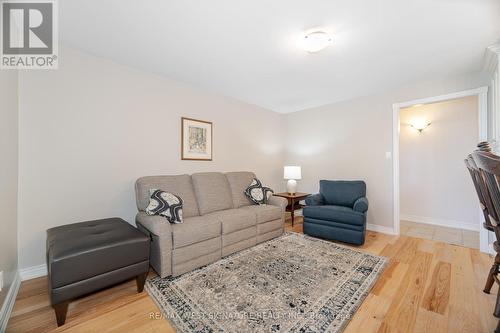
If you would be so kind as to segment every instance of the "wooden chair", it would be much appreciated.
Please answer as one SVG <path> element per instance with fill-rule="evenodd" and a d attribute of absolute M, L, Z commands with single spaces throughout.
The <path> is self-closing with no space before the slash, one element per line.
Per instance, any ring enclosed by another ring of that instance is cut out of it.
<path fill-rule="evenodd" d="M 482 212 L 486 211 L 485 216 L 486 221 L 484 225 L 487 229 L 495 231 L 496 240 L 492 246 L 496 252 L 495 260 L 489 273 L 485 287 L 483 291 L 489 293 L 494 282 L 500 283 L 498 276 L 500 265 L 500 228 L 498 225 L 498 216 L 500 216 L 500 157 L 489 152 L 479 151 L 472 152 L 472 161 L 467 159 L 466 165 L 472 167 L 473 171 L 473 181 L 477 182 L 479 190 L 478 195 L 480 202 L 485 208 Z M 500 293 L 498 293 L 494 314 L 495 317 L 500 318 Z M 495 332 L 500 333 L 500 321 Z"/>
<path fill-rule="evenodd" d="M 485 221 L 483 224 L 483 227 L 492 232 L 494 232 L 494 226 L 490 217 L 490 211 L 494 221 L 498 220 L 492 205 L 486 185 L 476 164 L 471 153 L 464 161 L 470 174 L 478 197 L 481 209 L 482 209 Z"/>

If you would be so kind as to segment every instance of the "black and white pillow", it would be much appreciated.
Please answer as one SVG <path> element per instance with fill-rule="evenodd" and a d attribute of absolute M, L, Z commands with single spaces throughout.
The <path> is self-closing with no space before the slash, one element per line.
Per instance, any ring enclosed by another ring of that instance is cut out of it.
<path fill-rule="evenodd" d="M 267 204 L 268 200 L 274 192 L 273 190 L 267 187 L 262 186 L 262 183 L 256 178 L 255 177 L 249 187 L 247 187 L 244 193 L 250 200 L 256 204 L 261 205 Z"/>
<path fill-rule="evenodd" d="M 182 199 L 178 196 L 161 190 L 155 189 L 150 189 L 150 198 L 149 203 L 146 209 L 146 213 L 149 215 L 159 215 L 164 217 L 171 223 L 177 224 L 183 222 L 183 203 Z"/>

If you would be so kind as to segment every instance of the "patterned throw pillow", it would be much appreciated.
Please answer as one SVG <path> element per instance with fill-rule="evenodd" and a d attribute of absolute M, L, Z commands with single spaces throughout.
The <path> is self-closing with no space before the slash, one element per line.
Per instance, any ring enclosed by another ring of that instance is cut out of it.
<path fill-rule="evenodd" d="M 256 178 L 255 177 L 249 187 L 245 190 L 245 194 L 250 200 L 256 204 L 260 205 L 264 205 L 267 204 L 268 200 L 274 192 L 273 190 L 267 187 L 263 187 L 261 182 Z"/>
<path fill-rule="evenodd" d="M 148 207 L 146 209 L 146 213 L 149 215 L 159 215 L 164 217 L 171 223 L 175 223 L 175 224 L 183 222 L 182 212 L 183 202 L 181 198 L 171 193 L 165 192 L 161 190 L 155 189 L 150 189 L 150 199 Z"/>

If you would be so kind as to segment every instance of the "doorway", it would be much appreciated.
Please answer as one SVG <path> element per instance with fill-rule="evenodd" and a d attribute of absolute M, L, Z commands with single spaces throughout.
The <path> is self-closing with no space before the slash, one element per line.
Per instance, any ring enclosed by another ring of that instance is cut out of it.
<path fill-rule="evenodd" d="M 489 252 L 487 231 L 481 227 L 482 220 L 478 200 L 474 196 L 474 188 L 464 176 L 468 176 L 463 160 L 474 148 L 476 142 L 487 140 L 487 87 L 393 104 L 393 163 L 394 233 L 399 234 L 410 233 L 409 236 L 431 239 L 468 247 L 479 247 L 482 252 Z M 475 107 L 474 118 L 460 123 L 465 114 L 460 114 L 460 108 L 462 104 Z M 476 134 L 465 141 L 458 135 L 458 126 L 470 126 L 463 131 Z M 479 231 L 479 244 L 474 239 L 477 235 Z M 471 122 L 475 128 L 471 128 Z"/>

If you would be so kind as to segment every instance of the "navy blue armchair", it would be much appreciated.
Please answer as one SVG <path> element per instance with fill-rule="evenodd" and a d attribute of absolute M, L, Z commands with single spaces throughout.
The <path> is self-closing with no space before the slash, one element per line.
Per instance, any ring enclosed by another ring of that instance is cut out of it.
<path fill-rule="evenodd" d="M 366 197 L 366 185 L 364 181 L 342 181 L 320 180 L 320 192 L 305 199 L 306 205 L 303 210 L 304 221 L 303 225 L 304 233 L 316 237 L 359 245 L 364 244 L 366 228 L 366 216 L 368 208 L 368 201 Z"/>

